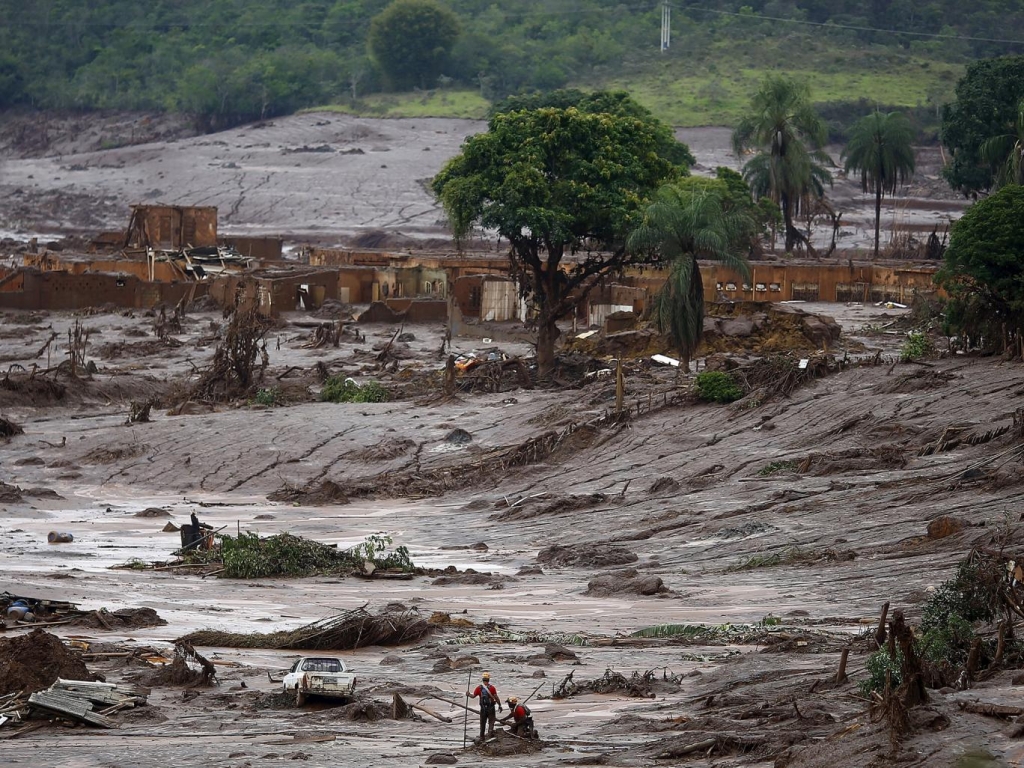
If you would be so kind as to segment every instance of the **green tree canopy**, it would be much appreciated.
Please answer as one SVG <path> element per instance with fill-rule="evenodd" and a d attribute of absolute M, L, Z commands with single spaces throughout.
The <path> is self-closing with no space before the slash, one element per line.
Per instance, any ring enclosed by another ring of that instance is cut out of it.
<path fill-rule="evenodd" d="M 952 187 L 969 195 L 991 188 L 995 182 L 996 168 L 982 156 L 981 147 L 990 139 L 1013 132 L 1020 104 L 1024 96 L 1024 56 L 1008 56 L 976 62 L 969 66 L 965 75 L 956 85 L 956 100 L 944 109 L 941 133 L 942 141 L 952 154 L 951 162 L 943 169 L 943 174 Z"/>
<path fill-rule="evenodd" d="M 769 197 L 781 208 L 786 231 L 786 251 L 792 251 L 799 244 L 812 250 L 807 238 L 795 226 L 794 219 L 811 199 L 823 197 L 825 185 L 832 185 L 831 175 L 825 167 L 830 161 L 821 148 L 827 137 L 827 126 L 811 105 L 808 85 L 781 76 L 768 76 L 754 95 L 748 115 L 740 121 L 733 135 L 734 152 L 741 157 L 750 149 L 757 153 L 744 165 L 744 175 L 756 198 Z"/>
<path fill-rule="evenodd" d="M 549 108 L 565 109 L 574 107 L 581 112 L 596 114 L 602 113 L 635 118 L 648 124 L 658 137 L 658 151 L 661 156 L 687 173 L 696 161 L 688 146 L 677 139 L 670 127 L 656 118 L 649 110 L 638 103 L 626 91 L 597 91 L 588 93 L 575 89 L 560 89 L 552 91 L 511 96 L 496 103 L 491 111 L 492 115 L 507 112 Z"/>
<path fill-rule="evenodd" d="M 642 220 L 629 236 L 627 246 L 634 251 L 655 253 L 667 264 L 669 272 L 666 282 L 654 299 L 654 316 L 661 331 L 669 333 L 681 356 L 683 367 L 688 370 L 691 358 L 698 348 L 703 334 L 704 294 L 698 259 L 719 261 L 745 275 L 750 275 L 745 255 L 754 226 L 749 195 L 745 202 L 749 205 L 737 204 L 727 182 L 719 179 L 688 178 L 674 184 L 664 185 L 644 212 Z"/>
<path fill-rule="evenodd" d="M 944 264 L 936 279 L 951 297 L 947 307 L 947 327 L 949 332 L 962 335 L 973 345 L 980 345 L 990 350 L 1014 349 L 1019 355 L 1024 334 L 1024 186 L 1009 185 L 971 206 L 953 226 Z"/>
<path fill-rule="evenodd" d="M 569 315 L 589 290 L 602 278 L 645 258 L 624 248 L 625 237 L 637 222 L 648 198 L 663 183 L 678 175 L 678 170 L 658 154 L 659 134 L 649 122 L 626 116 L 585 113 L 572 107 L 517 111 L 493 116 L 487 132 L 468 138 L 460 154 L 448 162 L 432 182 L 432 189 L 446 211 L 455 236 L 463 237 L 476 225 L 496 232 L 510 243 L 510 259 L 524 296 L 534 298 L 538 314 L 537 362 L 541 376 L 547 376 L 553 364 L 558 320 Z"/>
<path fill-rule="evenodd" d="M 1024 98 L 1018 105 L 1014 122 L 1007 132 L 991 137 L 980 146 L 980 158 L 993 169 L 995 186 L 1000 188 L 1008 184 L 1024 184 Z"/>
<path fill-rule="evenodd" d="M 913 128 L 905 116 L 897 112 L 883 113 L 877 110 L 854 123 L 848 142 L 843 152 L 845 171 L 859 173 L 864 192 L 871 191 L 875 194 L 875 222 L 874 257 L 878 258 L 882 199 L 885 194 L 894 195 L 899 185 L 905 183 L 915 171 L 915 157 L 912 145 L 914 134 Z"/>
<path fill-rule="evenodd" d="M 434 87 L 449 60 L 452 49 L 460 35 L 460 26 L 456 15 L 432 0 L 396 0 L 372 20 L 369 33 L 369 46 L 372 56 L 394 88 L 401 89 Z"/>

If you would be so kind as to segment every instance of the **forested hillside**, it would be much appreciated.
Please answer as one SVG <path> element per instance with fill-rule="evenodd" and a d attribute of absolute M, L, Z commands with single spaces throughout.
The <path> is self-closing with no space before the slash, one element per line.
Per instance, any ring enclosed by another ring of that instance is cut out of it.
<path fill-rule="evenodd" d="M 375 93 L 414 89 L 456 92 L 478 104 L 516 92 L 573 85 L 628 87 L 660 116 L 681 124 L 722 120 L 748 95 L 751 81 L 767 68 L 809 73 L 821 101 L 879 100 L 891 104 L 928 107 L 946 100 L 965 63 L 976 58 L 1023 51 L 1024 13 L 1019 0 L 795 0 L 711 0 L 673 3 L 673 47 L 665 54 L 659 50 L 661 3 L 656 0 L 452 0 L 438 3 L 453 15 L 450 39 L 433 45 L 431 66 L 420 66 L 415 77 L 401 77 L 381 59 L 408 54 L 416 39 L 380 25 L 374 47 L 369 45 L 373 19 L 387 8 L 390 0 L 90 0 L 0 0 L 0 107 L 25 105 L 43 108 L 175 110 L 188 113 L 209 128 L 333 102 L 359 105 Z"/>

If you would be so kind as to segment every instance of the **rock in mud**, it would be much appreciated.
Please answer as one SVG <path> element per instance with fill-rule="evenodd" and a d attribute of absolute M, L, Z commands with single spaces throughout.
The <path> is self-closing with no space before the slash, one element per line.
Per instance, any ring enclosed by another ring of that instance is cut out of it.
<path fill-rule="evenodd" d="M 966 525 L 965 521 L 951 516 L 941 516 L 928 523 L 927 530 L 927 535 L 929 539 L 935 540 L 942 539 L 960 532 Z"/>
<path fill-rule="evenodd" d="M 664 476 L 656 479 L 651 485 L 648 490 L 649 494 L 665 493 L 675 491 L 680 488 L 679 482 L 670 477 Z"/>
<path fill-rule="evenodd" d="M 134 513 L 135 517 L 150 518 L 169 517 L 170 513 L 165 509 L 154 507 L 149 507 Z"/>
<path fill-rule="evenodd" d="M 0 480 L 0 503 L 20 503 L 23 499 L 22 491 L 19 487 L 5 483 Z"/>
<path fill-rule="evenodd" d="M 457 764 L 458 761 L 454 754 L 446 753 L 435 753 L 428 757 L 425 762 L 432 765 L 438 764 L 449 765 Z"/>
<path fill-rule="evenodd" d="M 629 595 L 652 596 L 669 593 L 660 577 L 649 575 L 641 575 L 633 568 L 596 575 L 588 584 L 588 590 L 583 594 L 596 597 L 607 597 L 619 595 Z"/>
<path fill-rule="evenodd" d="M 638 560 L 637 554 L 619 546 L 607 544 L 578 544 L 569 546 L 557 545 L 552 545 L 540 551 L 537 557 L 537 562 L 554 567 L 605 567 L 630 564 Z"/>
<path fill-rule="evenodd" d="M 557 643 L 546 643 L 544 651 L 544 655 L 548 658 L 554 661 L 579 661 L 577 654 L 571 650 Z"/>
<path fill-rule="evenodd" d="M 467 569 L 464 573 L 458 574 L 440 576 L 433 581 L 433 586 L 466 585 L 488 585 L 501 584 L 505 580 L 496 574 L 475 572 L 473 569 Z"/>

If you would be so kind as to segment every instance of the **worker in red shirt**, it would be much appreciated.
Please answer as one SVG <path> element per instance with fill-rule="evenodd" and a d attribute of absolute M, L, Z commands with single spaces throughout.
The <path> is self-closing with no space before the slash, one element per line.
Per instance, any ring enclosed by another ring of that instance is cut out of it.
<path fill-rule="evenodd" d="M 503 724 L 511 718 L 514 721 L 510 728 L 512 735 L 527 739 L 536 738 L 533 720 L 531 710 L 524 704 L 518 704 L 518 698 L 513 696 L 506 700 L 509 709 L 509 713 L 499 721 Z"/>
<path fill-rule="evenodd" d="M 489 726 L 487 736 L 494 736 L 494 727 L 496 718 L 495 707 L 501 710 L 502 705 L 495 687 L 491 685 L 489 672 L 483 672 L 481 682 L 473 692 L 467 691 L 467 698 L 480 698 L 480 742 L 485 738 L 485 727 Z"/>

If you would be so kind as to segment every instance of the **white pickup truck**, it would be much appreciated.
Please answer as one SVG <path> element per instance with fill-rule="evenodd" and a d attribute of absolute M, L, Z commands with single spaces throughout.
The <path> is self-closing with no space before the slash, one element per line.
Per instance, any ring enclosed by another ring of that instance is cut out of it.
<path fill-rule="evenodd" d="M 297 706 L 304 705 L 308 697 L 313 696 L 345 700 L 353 695 L 356 684 L 356 675 L 349 673 L 342 659 L 327 657 L 305 657 L 298 659 L 283 680 L 283 689 L 285 693 L 294 692 Z"/>

